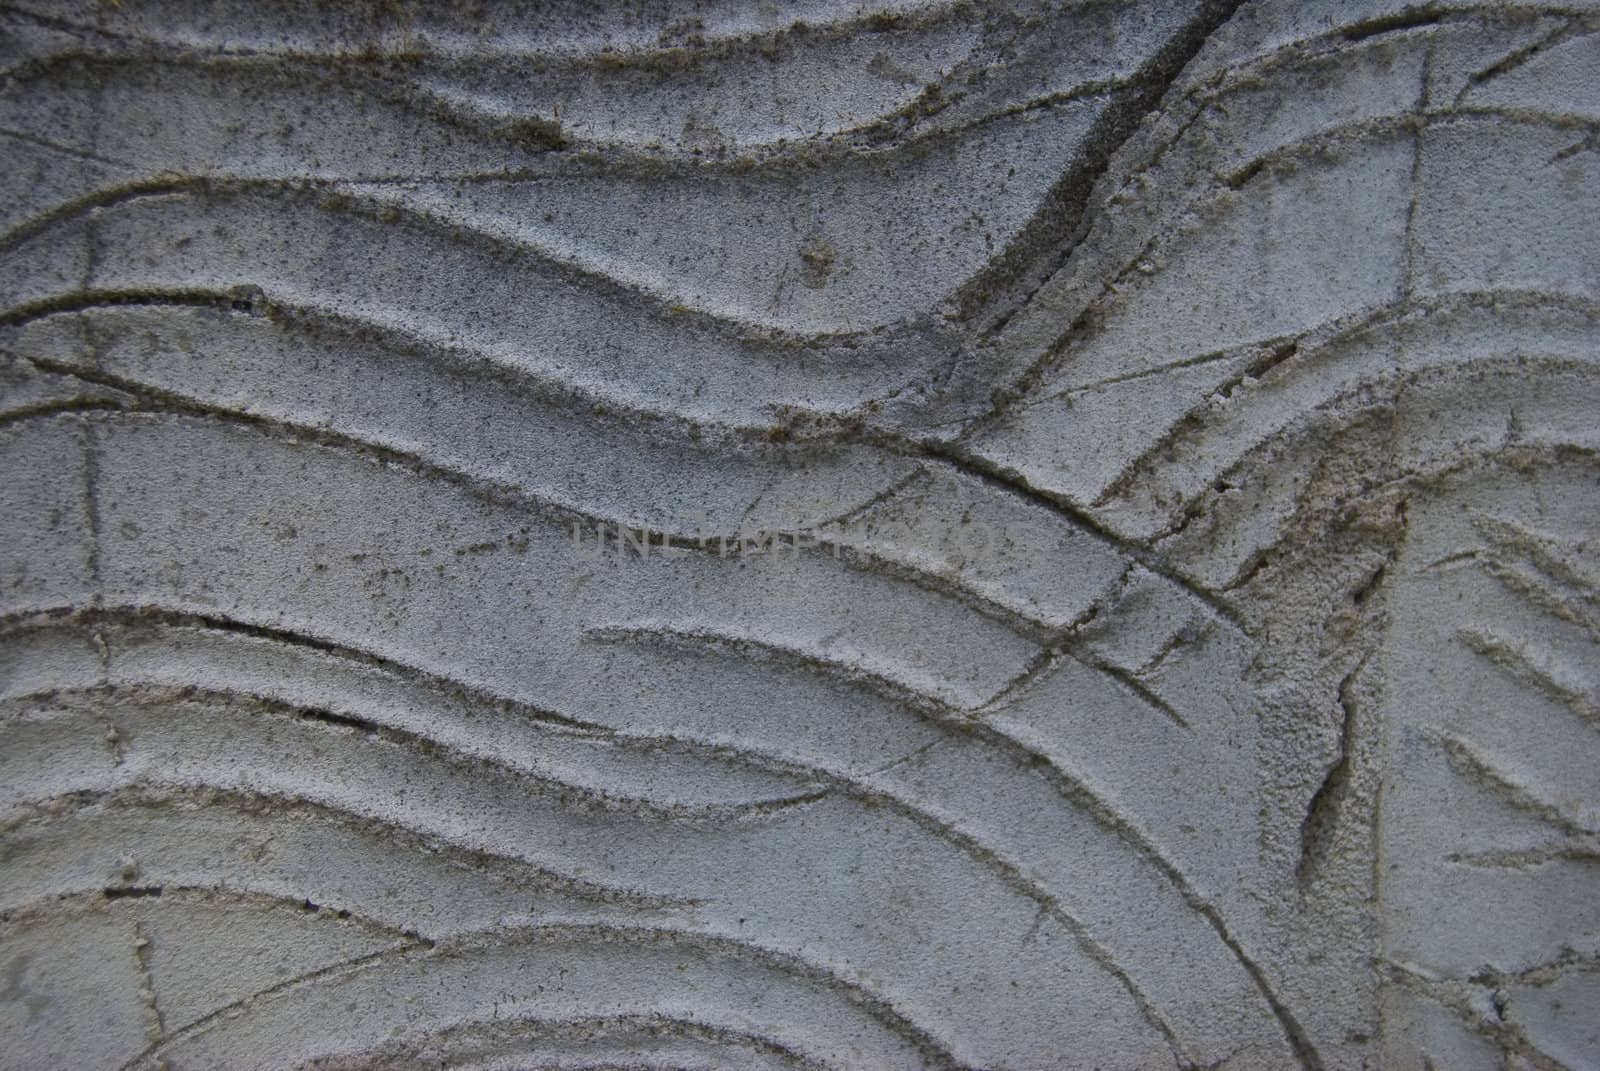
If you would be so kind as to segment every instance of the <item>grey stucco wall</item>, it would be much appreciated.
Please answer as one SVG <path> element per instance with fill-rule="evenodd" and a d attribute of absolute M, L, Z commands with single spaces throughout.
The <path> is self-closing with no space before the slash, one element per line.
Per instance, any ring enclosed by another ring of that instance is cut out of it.
<path fill-rule="evenodd" d="M 1600 214 L 1600 16 L 1594 4 L 1303 2 L 420 4 L 21 0 L 0 6 L 0 704 L 0 1067 L 1573 1069 L 1600 1067 Z"/>

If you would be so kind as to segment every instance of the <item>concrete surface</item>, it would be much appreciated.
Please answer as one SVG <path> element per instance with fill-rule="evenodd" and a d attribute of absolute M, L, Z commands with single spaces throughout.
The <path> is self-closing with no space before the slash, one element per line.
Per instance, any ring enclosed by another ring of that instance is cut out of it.
<path fill-rule="evenodd" d="M 1595 3 L 1209 2 L 552 2 L 15 0 L 0 7 L 0 1021 L 0 1068 L 399 1068 L 1570 1069 L 1600 1067 L 1600 13 Z"/>

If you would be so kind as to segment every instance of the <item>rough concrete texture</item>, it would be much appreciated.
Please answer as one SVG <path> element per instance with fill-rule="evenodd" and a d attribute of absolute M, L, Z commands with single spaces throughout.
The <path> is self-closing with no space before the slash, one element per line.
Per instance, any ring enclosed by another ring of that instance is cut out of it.
<path fill-rule="evenodd" d="M 1600 1063 L 1600 6 L 1379 0 L 666 2 L 9 0 L 0 6 L 0 504 L 0 1068 L 405 1068 L 1580 1069 Z"/>

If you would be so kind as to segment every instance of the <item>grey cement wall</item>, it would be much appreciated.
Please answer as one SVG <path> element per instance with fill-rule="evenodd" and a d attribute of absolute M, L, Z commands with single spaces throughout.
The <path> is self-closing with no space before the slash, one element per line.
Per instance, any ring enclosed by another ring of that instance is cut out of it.
<path fill-rule="evenodd" d="M 1600 1067 L 1600 152 L 1600 11 L 1594 3 L 1205 2 L 500 3 L 9 0 L 0 9 L 0 457 L 0 1068 L 399 1068 L 1570 1069 Z"/>

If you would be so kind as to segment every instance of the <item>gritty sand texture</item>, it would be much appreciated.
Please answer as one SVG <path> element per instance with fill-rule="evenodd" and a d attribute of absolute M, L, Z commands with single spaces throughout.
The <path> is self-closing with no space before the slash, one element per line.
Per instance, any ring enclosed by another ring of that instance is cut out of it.
<path fill-rule="evenodd" d="M 5 0 L 0 23 L 0 1069 L 982 1069 L 1551 1071 L 1600 1065 L 1600 5 L 1388 0 L 665 2 Z"/>

